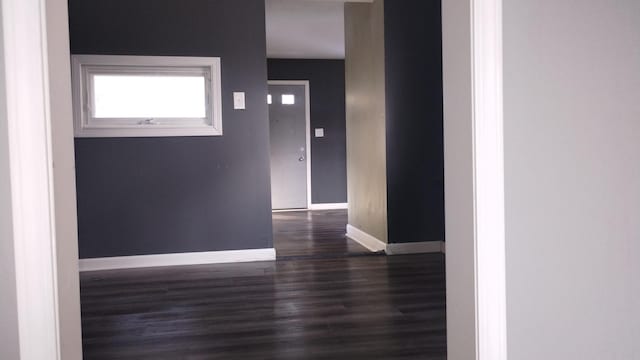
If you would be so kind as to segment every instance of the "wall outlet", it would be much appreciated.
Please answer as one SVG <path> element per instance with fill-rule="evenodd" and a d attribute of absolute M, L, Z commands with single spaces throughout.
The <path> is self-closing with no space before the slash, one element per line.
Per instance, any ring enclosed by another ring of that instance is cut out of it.
<path fill-rule="evenodd" d="M 324 137 L 324 128 L 316 128 L 315 131 L 315 136 L 316 138 L 320 138 Z"/>

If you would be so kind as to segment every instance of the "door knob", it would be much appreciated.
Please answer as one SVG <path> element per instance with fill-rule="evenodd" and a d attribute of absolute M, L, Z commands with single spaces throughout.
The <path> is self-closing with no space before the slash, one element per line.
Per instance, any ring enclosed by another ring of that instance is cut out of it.
<path fill-rule="evenodd" d="M 307 159 L 303 156 L 301 156 L 298 160 L 301 162 L 305 161 Z"/>

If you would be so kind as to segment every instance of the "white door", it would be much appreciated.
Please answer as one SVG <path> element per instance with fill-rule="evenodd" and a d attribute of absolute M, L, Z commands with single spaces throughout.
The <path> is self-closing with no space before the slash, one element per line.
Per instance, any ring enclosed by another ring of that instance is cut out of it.
<path fill-rule="evenodd" d="M 307 208 L 307 171 L 308 153 L 307 149 L 306 86 L 302 84 L 270 84 L 269 89 L 269 105 L 271 156 L 271 175 L 272 205 L 273 209 L 302 209 Z"/>

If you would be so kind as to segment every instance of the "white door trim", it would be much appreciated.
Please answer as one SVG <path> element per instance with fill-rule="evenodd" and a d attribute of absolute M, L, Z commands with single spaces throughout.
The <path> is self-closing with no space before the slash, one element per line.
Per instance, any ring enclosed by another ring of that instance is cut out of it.
<path fill-rule="evenodd" d="M 445 200 L 447 247 L 446 257 L 447 275 L 447 326 L 448 355 L 450 359 L 506 360 L 507 356 L 504 182 L 502 63 L 502 0 L 443 0 L 443 61 L 444 95 L 445 173 Z"/>
<path fill-rule="evenodd" d="M 473 65 L 474 93 L 475 195 L 477 311 L 478 347 L 479 359 L 507 360 L 507 330 L 505 212 L 503 125 L 503 63 L 502 40 L 502 0 L 475 0 L 473 4 L 474 17 L 473 35 L 474 61 Z"/>
<path fill-rule="evenodd" d="M 2 48 L 5 76 L 7 133 L 8 139 L 13 235 L 8 241 L 13 241 L 15 265 L 16 293 L 6 296 L 16 296 L 17 306 L 18 329 L 7 329 L 7 331 L 18 330 L 20 359 L 61 359 L 58 302 L 58 286 L 56 252 L 53 167 L 49 89 L 46 0 L 2 0 Z"/>
<path fill-rule="evenodd" d="M 311 169 L 312 154 L 311 149 L 311 141 L 310 110 L 310 82 L 307 80 L 269 80 L 267 85 L 301 85 L 305 86 L 305 99 L 306 133 L 306 151 L 307 183 L 307 209 L 312 209 L 312 192 Z"/>
<path fill-rule="evenodd" d="M 73 122 L 68 120 L 73 118 L 71 80 L 68 9 L 68 0 L 46 0 L 48 63 L 49 72 L 48 76 L 49 86 L 52 144 L 54 191 L 57 269 L 58 277 L 58 300 L 60 343 L 60 358 L 67 360 L 82 360 L 80 297 L 80 291 L 78 265 L 78 239 L 75 159 L 73 130 Z"/>

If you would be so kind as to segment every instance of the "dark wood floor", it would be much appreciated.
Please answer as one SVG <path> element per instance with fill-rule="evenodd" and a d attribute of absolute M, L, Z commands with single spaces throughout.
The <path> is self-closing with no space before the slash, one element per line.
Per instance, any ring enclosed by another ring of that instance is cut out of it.
<path fill-rule="evenodd" d="M 444 258 L 438 254 L 400 256 L 345 256 L 310 258 L 292 258 L 269 262 L 95 272 L 81 274 L 83 342 L 85 359 L 446 359 Z M 291 242 L 296 236 L 282 225 L 281 230 Z M 316 227 L 326 234 L 334 231 L 323 225 Z M 302 229 L 301 241 L 309 241 L 308 232 Z M 292 228 L 306 226 L 291 221 Z"/>
<path fill-rule="evenodd" d="M 352 255 L 371 255 L 369 251 L 357 242 L 346 238 L 347 210 L 330 210 L 323 211 L 277 212 L 273 214 L 274 246 L 277 251 L 278 259 L 334 257 Z"/>

